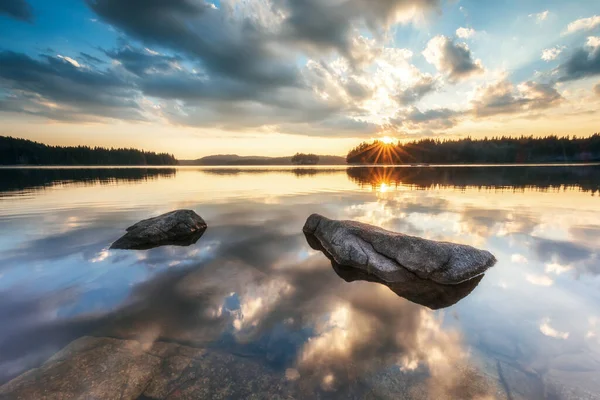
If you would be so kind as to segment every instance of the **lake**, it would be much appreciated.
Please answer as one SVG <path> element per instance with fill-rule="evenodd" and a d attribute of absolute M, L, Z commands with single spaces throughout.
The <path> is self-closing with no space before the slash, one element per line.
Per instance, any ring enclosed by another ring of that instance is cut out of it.
<path fill-rule="evenodd" d="M 81 386 L 98 365 L 113 365 L 105 375 L 127 381 L 126 387 L 139 398 L 260 398 L 600 399 L 600 166 L 509 166 L 500 167 L 442 167 L 192 168 L 40 168 L 0 169 L 0 382 L 5 383 L 32 368 L 37 368 L 70 343 L 80 343 L 58 357 L 65 377 L 79 376 Z M 449 288 L 444 298 L 411 296 L 410 290 L 393 288 L 333 266 L 326 256 L 310 247 L 301 228 L 311 213 L 364 222 L 411 235 L 472 245 L 492 252 L 499 262 L 465 290 Z M 109 250 L 110 245 L 138 220 L 180 208 L 196 210 L 209 227 L 197 243 L 186 247 L 168 246 L 142 251 Z M 30 381 L 22 393 L 32 393 L 61 379 Z M 93 364 L 80 355 L 107 346 L 113 350 L 94 353 Z M 70 361 L 82 372 L 78 375 L 68 369 Z"/>

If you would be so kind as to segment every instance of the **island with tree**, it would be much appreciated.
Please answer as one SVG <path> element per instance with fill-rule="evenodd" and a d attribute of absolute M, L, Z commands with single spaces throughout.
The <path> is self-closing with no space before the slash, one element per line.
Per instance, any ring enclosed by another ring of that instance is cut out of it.
<path fill-rule="evenodd" d="M 314 154 L 313 154 L 296 153 L 292 158 L 291 160 L 293 164 L 298 165 L 315 165 L 319 163 L 319 156 Z"/>
<path fill-rule="evenodd" d="M 66 166 L 83 165 L 113 165 L 117 166 L 140 165 L 177 165 L 178 161 L 173 155 L 165 153 L 158 153 L 126 148 L 110 148 L 82 146 L 51 146 L 29 140 L 10 137 L 0 136 L 0 165 L 62 165 Z"/>
<path fill-rule="evenodd" d="M 454 140 L 424 139 L 402 143 L 389 143 L 379 140 L 362 143 L 348 152 L 346 159 L 349 164 L 384 164 L 391 165 L 414 164 L 513 164 L 558 163 L 600 162 L 600 134 L 597 133 L 587 138 L 550 136 L 542 137 L 523 136 L 519 137 L 502 137 L 477 139 L 467 138 Z"/>

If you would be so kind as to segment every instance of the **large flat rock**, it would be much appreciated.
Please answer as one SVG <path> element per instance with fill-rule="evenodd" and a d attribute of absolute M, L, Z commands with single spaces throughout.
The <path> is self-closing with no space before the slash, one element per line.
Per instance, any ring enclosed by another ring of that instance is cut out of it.
<path fill-rule="evenodd" d="M 127 233 L 112 244 L 111 249 L 132 249 L 139 250 L 148 249 L 165 245 L 172 245 L 187 246 L 196 243 L 205 231 L 207 226 L 204 220 L 192 210 L 177 210 L 155 217 L 143 220 L 127 228 Z"/>
<path fill-rule="evenodd" d="M 393 232 L 355 221 L 340 221 L 332 220 L 314 213 L 307 220 L 303 229 L 306 234 L 312 235 L 339 265 L 357 268 L 375 276 L 388 283 L 408 282 L 417 278 L 434 281 L 440 284 L 453 285 L 470 280 L 482 274 L 497 261 L 490 252 L 466 245 L 435 241 Z"/>

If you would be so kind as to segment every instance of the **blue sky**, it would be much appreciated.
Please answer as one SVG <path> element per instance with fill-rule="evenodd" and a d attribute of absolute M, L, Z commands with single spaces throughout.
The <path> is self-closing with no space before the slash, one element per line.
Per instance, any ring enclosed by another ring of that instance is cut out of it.
<path fill-rule="evenodd" d="M 586 135 L 598 131 L 600 92 L 600 1 L 340 0 L 225 0 L 212 3 L 204 0 L 143 1 L 93 0 L 6 0 L 0 3 L 0 115 L 3 119 L 0 134 L 24 137 L 54 144 L 124 145 L 172 152 L 182 159 L 215 153 L 259 153 L 276 155 L 304 151 L 340 154 L 362 140 L 385 136 L 406 140 L 430 137 L 450 138 L 467 136 L 571 134 Z"/>

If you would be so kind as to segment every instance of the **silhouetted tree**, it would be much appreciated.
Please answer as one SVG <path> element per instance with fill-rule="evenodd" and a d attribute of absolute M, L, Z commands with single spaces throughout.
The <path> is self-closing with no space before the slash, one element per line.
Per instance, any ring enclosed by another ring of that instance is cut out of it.
<path fill-rule="evenodd" d="M 300 165 L 314 165 L 318 163 L 319 161 L 319 156 L 314 154 L 310 154 L 298 153 L 293 156 L 291 160 L 293 164 Z"/>
<path fill-rule="evenodd" d="M 108 148 L 82 146 L 70 147 L 50 146 L 28 140 L 9 137 L 0 136 L 0 165 L 176 165 L 179 163 L 172 154 L 148 152 L 129 148 Z"/>
<path fill-rule="evenodd" d="M 600 134 L 597 133 L 587 138 L 549 136 L 536 138 L 531 136 L 511 137 L 504 136 L 492 138 L 476 139 L 468 138 L 457 140 L 424 139 L 406 143 L 386 144 L 381 141 L 363 142 L 348 152 L 347 162 L 351 164 L 472 164 L 580 162 L 600 161 Z"/>

